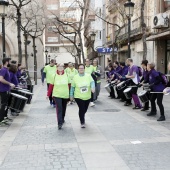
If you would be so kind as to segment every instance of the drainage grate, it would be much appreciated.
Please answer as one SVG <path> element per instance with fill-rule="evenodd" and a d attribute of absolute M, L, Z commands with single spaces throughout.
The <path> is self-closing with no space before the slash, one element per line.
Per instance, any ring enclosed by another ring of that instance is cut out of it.
<path fill-rule="evenodd" d="M 106 109 L 102 111 L 106 112 L 120 112 L 120 110 L 118 109 Z"/>

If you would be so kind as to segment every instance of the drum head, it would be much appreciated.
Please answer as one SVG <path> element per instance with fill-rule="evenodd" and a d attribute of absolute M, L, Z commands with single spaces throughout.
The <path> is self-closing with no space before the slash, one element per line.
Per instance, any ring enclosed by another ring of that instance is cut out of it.
<path fill-rule="evenodd" d="M 111 85 L 109 84 L 108 84 L 103 87 L 107 87 Z"/>
<path fill-rule="evenodd" d="M 34 94 L 28 91 L 23 90 L 19 90 L 19 92 L 30 95 L 32 95 Z"/>
<path fill-rule="evenodd" d="M 21 95 L 13 93 L 11 93 L 12 96 L 25 100 L 27 100 L 27 98 Z"/>
<path fill-rule="evenodd" d="M 121 86 L 126 82 L 124 81 L 120 83 L 116 86 L 118 87 Z"/>
<path fill-rule="evenodd" d="M 131 91 L 132 89 L 133 88 L 128 88 L 124 90 L 125 93 Z"/>
<path fill-rule="evenodd" d="M 138 96 L 142 96 L 146 94 L 148 92 L 144 90 L 142 91 L 138 94 Z"/>

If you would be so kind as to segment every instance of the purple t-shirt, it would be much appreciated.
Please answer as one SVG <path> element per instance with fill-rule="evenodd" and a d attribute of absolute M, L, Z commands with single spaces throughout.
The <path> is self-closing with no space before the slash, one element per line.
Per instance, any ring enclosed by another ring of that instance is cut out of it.
<path fill-rule="evenodd" d="M 139 69 L 138 66 L 133 65 L 133 66 L 128 68 L 128 75 L 131 76 L 135 73 L 136 73 L 137 79 L 137 83 L 141 82 L 140 81 L 139 73 Z"/>
<path fill-rule="evenodd" d="M 9 74 L 10 72 L 10 82 L 14 84 L 16 87 L 18 85 L 18 81 L 17 76 L 16 74 L 10 71 Z"/>
<path fill-rule="evenodd" d="M 6 81 L 10 82 L 10 76 L 8 68 L 4 67 L 0 70 L 0 76 L 2 76 Z M 10 86 L 6 84 L 4 84 L 0 82 L 0 92 L 5 92 L 10 91 Z"/>
<path fill-rule="evenodd" d="M 156 82 L 156 77 L 160 76 L 159 75 L 159 73 L 154 69 L 150 71 L 149 72 L 149 84 L 152 84 Z M 153 85 L 152 90 L 155 92 L 162 92 L 165 88 L 165 87 L 162 83 L 161 81 L 159 84 L 157 84 Z"/>

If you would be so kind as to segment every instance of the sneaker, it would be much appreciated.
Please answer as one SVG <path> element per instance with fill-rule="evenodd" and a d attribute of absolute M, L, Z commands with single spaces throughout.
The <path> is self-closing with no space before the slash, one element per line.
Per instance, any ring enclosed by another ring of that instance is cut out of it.
<path fill-rule="evenodd" d="M 81 124 L 81 128 L 85 128 L 85 124 Z"/>
<path fill-rule="evenodd" d="M 161 116 L 157 121 L 165 121 L 165 116 Z"/>
<path fill-rule="evenodd" d="M 151 110 L 151 112 L 146 115 L 149 116 L 154 116 L 158 113 L 156 112 L 152 112 Z"/>
<path fill-rule="evenodd" d="M 125 103 L 124 106 L 128 106 L 132 105 L 132 103 Z"/>
<path fill-rule="evenodd" d="M 58 130 L 61 130 L 62 129 L 62 125 L 58 125 Z"/>
<path fill-rule="evenodd" d="M 14 116 L 19 116 L 19 114 L 15 112 L 11 112 L 11 115 Z"/>
<path fill-rule="evenodd" d="M 13 119 L 8 118 L 10 117 L 5 117 L 4 121 L 5 120 L 12 122 L 13 122 Z"/>
<path fill-rule="evenodd" d="M 141 109 L 141 107 L 136 106 L 132 108 L 135 110 L 138 109 Z"/>
<path fill-rule="evenodd" d="M 53 106 L 51 107 L 56 108 L 56 105 L 54 104 L 51 105 Z"/>
<path fill-rule="evenodd" d="M 145 108 L 141 109 L 141 111 L 146 111 L 150 109 L 148 108 Z"/>
<path fill-rule="evenodd" d="M 8 125 L 9 127 L 9 125 L 6 120 L 4 120 L 0 122 L 0 126 L 4 125 Z"/>
<path fill-rule="evenodd" d="M 94 102 L 90 102 L 90 107 L 91 107 L 95 106 Z"/>

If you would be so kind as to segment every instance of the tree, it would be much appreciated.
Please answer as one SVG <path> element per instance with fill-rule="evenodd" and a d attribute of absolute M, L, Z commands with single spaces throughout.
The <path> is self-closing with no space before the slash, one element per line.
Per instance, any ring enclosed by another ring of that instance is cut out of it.
<path fill-rule="evenodd" d="M 17 30 L 18 46 L 18 63 L 22 63 L 22 49 L 21 34 L 21 23 L 22 25 L 21 21 L 22 9 L 30 3 L 31 3 L 31 0 L 10 0 L 11 10 L 11 11 L 15 11 L 16 12 L 16 16 L 15 17 L 12 13 L 11 17 L 12 15 L 12 19 L 16 20 L 17 22 L 16 21 L 17 26 Z"/>
<path fill-rule="evenodd" d="M 81 32 L 83 29 L 83 18 L 85 7 L 85 2 L 80 0 L 73 0 L 68 8 L 64 11 L 63 16 L 66 16 L 71 15 L 71 17 L 65 17 L 64 19 L 59 15 L 52 12 L 52 13 L 55 17 L 54 18 L 50 20 L 49 25 L 52 24 L 56 27 L 55 28 L 53 31 L 54 33 L 58 34 L 70 42 L 75 48 L 77 52 L 79 63 L 81 63 L 81 59 L 80 50 L 78 46 L 79 43 L 80 45 L 83 62 L 85 58 L 83 47 L 83 40 Z M 78 10 L 80 15 L 77 19 L 76 17 L 77 10 Z M 68 31 L 66 28 L 66 27 L 70 29 Z M 75 19 L 73 22 L 72 19 Z M 73 36 L 70 36 L 71 35 Z"/>

